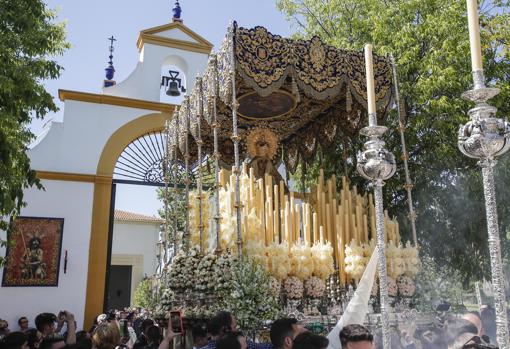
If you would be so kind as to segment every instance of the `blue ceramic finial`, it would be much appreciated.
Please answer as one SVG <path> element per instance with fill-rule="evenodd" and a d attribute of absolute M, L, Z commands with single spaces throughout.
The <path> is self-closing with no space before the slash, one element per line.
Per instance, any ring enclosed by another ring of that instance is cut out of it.
<path fill-rule="evenodd" d="M 173 14 L 173 19 L 181 19 L 181 14 L 182 10 L 180 6 L 179 1 L 177 0 L 174 5 L 174 6 L 172 10 Z"/>
<path fill-rule="evenodd" d="M 116 39 L 112 36 L 108 39 L 110 42 L 109 50 L 110 54 L 109 57 L 108 66 L 105 70 L 106 79 L 108 80 L 112 80 L 114 76 L 115 70 L 114 66 L 113 65 L 113 54 L 114 48 L 113 44 Z M 106 82 L 105 83 L 105 87 L 107 87 Z"/>

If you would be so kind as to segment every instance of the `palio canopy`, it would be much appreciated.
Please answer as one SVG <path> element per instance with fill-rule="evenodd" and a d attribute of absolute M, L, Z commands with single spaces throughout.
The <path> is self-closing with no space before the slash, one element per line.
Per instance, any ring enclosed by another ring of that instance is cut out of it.
<path fill-rule="evenodd" d="M 299 161 L 310 162 L 314 160 L 318 147 L 327 148 L 339 137 L 356 137 L 360 129 L 367 124 L 366 109 L 366 82 L 364 56 L 362 51 L 348 51 L 324 44 L 317 36 L 307 40 L 294 40 L 271 34 L 263 26 L 250 29 L 239 27 L 234 22 L 218 53 L 211 56 L 202 78 L 198 80 L 190 96 L 185 100 L 170 127 L 178 129 L 178 142 L 180 151 L 184 155 L 187 142 L 189 155 L 196 160 L 196 141 L 203 141 L 203 155 L 214 153 L 213 138 L 214 115 L 217 115 L 219 155 L 223 165 L 233 165 L 232 120 L 232 105 L 237 102 L 238 130 L 241 144 L 240 151 L 241 158 L 254 157 L 250 152 L 251 144 L 262 137 L 269 146 L 272 158 L 279 159 L 283 157 L 287 170 L 294 172 Z M 374 63 L 376 98 L 379 118 L 383 120 L 391 98 L 391 68 L 389 59 L 374 54 Z"/>

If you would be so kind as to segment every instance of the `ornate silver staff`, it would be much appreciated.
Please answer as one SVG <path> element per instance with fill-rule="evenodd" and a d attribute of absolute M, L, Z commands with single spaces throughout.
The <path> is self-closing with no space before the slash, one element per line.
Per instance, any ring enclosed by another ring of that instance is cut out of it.
<path fill-rule="evenodd" d="M 221 254 L 220 233 L 220 221 L 221 217 L 220 212 L 219 188 L 220 190 L 219 177 L 220 170 L 219 163 L 220 157 L 218 141 L 218 134 L 219 124 L 217 112 L 217 98 L 219 91 L 219 84 L 217 55 L 213 54 L 211 58 L 214 67 L 212 76 L 209 77 L 213 83 L 211 99 L 212 99 L 213 115 L 213 121 L 211 125 L 213 129 L 214 149 L 213 155 L 214 161 L 215 182 L 214 187 L 214 191 L 215 195 L 214 200 L 214 228 L 216 235 L 216 254 Z"/>
<path fill-rule="evenodd" d="M 387 284 L 387 275 L 385 250 L 386 244 L 385 240 L 384 219 L 383 198 L 382 189 L 384 181 L 392 177 L 396 170 L 396 165 L 394 155 L 385 148 L 385 143 L 380 137 L 387 131 L 386 127 L 377 125 L 375 94 L 372 55 L 372 45 L 368 44 L 365 47 L 365 56 L 367 80 L 367 98 L 369 122 L 369 126 L 362 129 L 360 133 L 369 138 L 364 147 L 364 151 L 358 155 L 357 171 L 365 178 L 371 181 L 374 187 L 377 240 L 379 272 L 380 288 L 381 320 L 382 326 L 383 348 L 390 349 L 389 306 L 389 302 Z"/>
<path fill-rule="evenodd" d="M 239 105 L 236 96 L 236 84 L 235 77 L 236 79 L 235 48 L 235 25 L 233 22 L 229 28 L 228 39 L 231 40 L 231 47 L 230 58 L 231 62 L 232 94 L 231 106 L 232 110 L 232 139 L 234 146 L 234 164 L 235 186 L 235 203 L 236 217 L 237 245 L 239 258 L 242 259 L 242 235 L 241 206 L 242 208 L 240 197 L 240 166 L 239 143 L 240 139 L 238 131 L 238 125 L 237 112 Z"/>
<path fill-rule="evenodd" d="M 179 123 L 178 112 L 177 108 L 174 115 L 175 125 L 174 135 L 173 164 L 173 177 L 174 182 L 173 189 L 173 201 L 172 205 L 173 215 L 173 226 L 174 252 L 174 256 L 178 250 L 178 187 L 178 157 L 179 135 Z M 187 237 L 183 236 L 182 241 L 186 251 L 188 247 Z"/>
<path fill-rule="evenodd" d="M 199 244 L 200 252 L 204 252 L 203 243 L 204 232 L 203 215 L 203 175 L 202 166 L 203 162 L 202 155 L 202 149 L 203 141 L 201 135 L 201 123 L 203 119 L 204 108 L 203 101 L 203 81 L 201 77 L 197 77 L 196 83 L 198 87 L 198 114 L 196 118 L 197 136 L 196 145 L 197 143 L 198 171 L 197 183 L 198 195 L 197 195 L 199 210 Z"/>
<path fill-rule="evenodd" d="M 181 108 L 184 108 L 183 112 L 184 126 L 185 132 L 183 132 L 185 153 L 184 155 L 185 165 L 184 175 L 185 175 L 184 181 L 185 185 L 185 224 L 184 235 L 189 237 L 189 228 L 190 224 L 189 219 L 189 214 L 190 206 L 189 199 L 190 185 L 191 181 L 189 176 L 190 170 L 189 162 L 190 158 L 189 149 L 189 137 L 188 137 L 190 130 L 190 96 L 186 95 L 182 104 Z"/>
<path fill-rule="evenodd" d="M 459 127 L 458 146 L 462 153 L 469 157 L 479 159 L 478 163 L 482 169 L 484 193 L 485 198 L 492 285 L 494 292 L 497 332 L 497 342 L 500 349 L 509 349 L 509 335 L 507 317 L 507 313 L 501 255 L 498 221 L 493 168 L 496 163 L 496 158 L 507 152 L 510 147 L 510 123 L 500 118 L 495 118 L 497 109 L 486 102 L 499 93 L 499 88 L 486 88 L 482 60 L 479 30 L 478 9 L 477 0 L 467 0 L 468 16 L 472 65 L 472 72 L 474 84 L 473 89 L 462 94 L 463 98 L 475 103 L 475 107 L 469 110 L 470 121 Z"/>

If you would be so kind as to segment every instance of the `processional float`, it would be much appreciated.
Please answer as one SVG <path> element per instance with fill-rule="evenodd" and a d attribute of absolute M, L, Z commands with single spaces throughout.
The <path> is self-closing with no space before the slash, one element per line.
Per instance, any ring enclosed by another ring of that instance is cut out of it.
<path fill-rule="evenodd" d="M 419 270 L 417 244 L 402 246 L 398 222 L 382 210 L 380 190 L 376 190 L 376 204 L 371 194 L 362 194 L 344 178 L 325 178 L 322 168 L 317 183 L 299 192 L 294 191 L 288 175 L 311 167 L 321 153 L 331 151 L 339 139 L 356 139 L 366 123 L 369 104 L 370 125 L 363 133 L 370 137 L 376 157 L 378 147 L 373 130 L 384 130 L 376 123 L 384 121 L 394 101 L 392 63 L 388 57 L 373 55 L 373 95 L 368 103 L 364 52 L 342 50 L 325 44 L 317 37 L 307 40 L 293 40 L 271 34 L 263 27 L 245 29 L 233 23 L 217 54 L 212 54 L 204 72 L 167 125 L 167 145 L 166 178 L 175 185 L 168 216 L 172 219 L 168 227 L 175 253 L 196 246 L 200 252 L 220 254 L 230 251 L 255 259 L 266 267 L 278 280 L 315 278 L 327 282 L 333 301 L 340 301 L 339 287 L 346 288 L 360 278 L 364 268 L 376 244 L 388 246 L 388 272 L 392 277 L 391 295 L 396 297 L 397 287 L 394 280 L 400 277 L 406 284 Z M 186 204 L 184 231 L 178 232 L 175 206 L 183 192 L 176 185 L 181 172 Z M 387 176 L 379 180 L 371 177 L 367 166 L 363 175 L 374 180 L 378 189 Z M 214 172 L 206 190 L 204 186 L 204 173 Z M 196 189 L 191 188 L 191 172 L 195 178 Z M 387 294 L 385 281 L 381 288 L 382 294 Z M 414 220 L 412 205 L 410 219 Z M 371 160 L 368 152 L 364 160 Z"/>

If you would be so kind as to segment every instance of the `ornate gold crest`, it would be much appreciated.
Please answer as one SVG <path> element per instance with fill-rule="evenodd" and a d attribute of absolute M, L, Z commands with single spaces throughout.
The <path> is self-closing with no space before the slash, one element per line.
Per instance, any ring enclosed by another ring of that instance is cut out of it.
<path fill-rule="evenodd" d="M 266 158 L 273 159 L 277 153 L 279 144 L 278 136 L 272 131 L 268 128 L 262 127 L 254 127 L 249 133 L 246 138 L 247 151 L 252 159 L 257 156 L 258 156 L 260 147 L 263 146 L 266 148 Z"/>
<path fill-rule="evenodd" d="M 322 68 L 324 64 L 325 60 L 326 57 L 324 48 L 321 42 L 316 38 L 314 38 L 311 43 L 310 48 L 310 59 L 312 63 L 314 68 L 318 70 Z"/>

